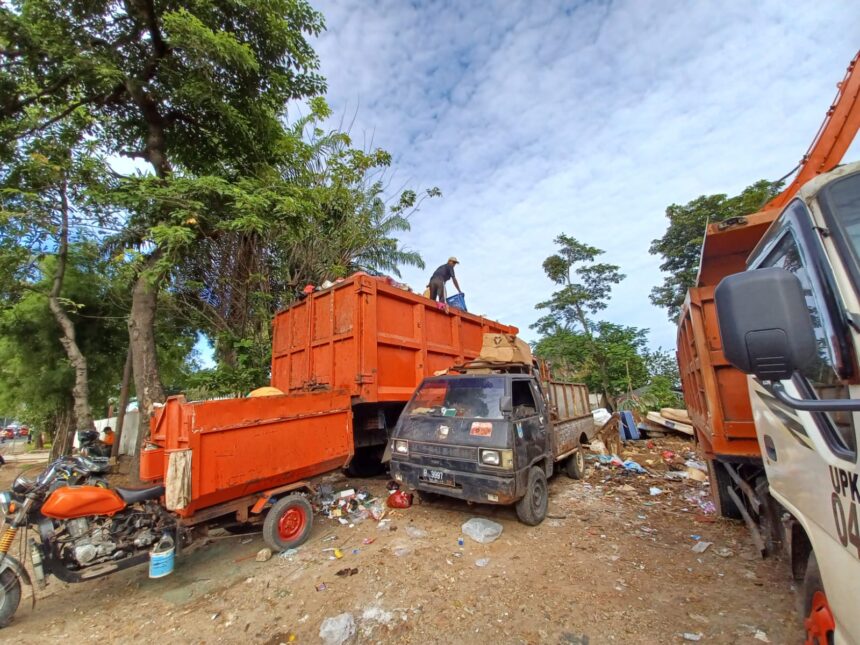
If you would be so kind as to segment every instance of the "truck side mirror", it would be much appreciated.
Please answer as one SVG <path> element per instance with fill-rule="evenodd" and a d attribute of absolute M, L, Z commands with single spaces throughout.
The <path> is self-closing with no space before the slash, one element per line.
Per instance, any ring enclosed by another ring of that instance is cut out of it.
<path fill-rule="evenodd" d="M 509 416 L 513 412 L 512 397 L 508 395 L 503 395 L 500 400 L 499 405 L 500 412 L 505 416 Z"/>
<path fill-rule="evenodd" d="M 730 363 L 742 372 L 754 375 L 762 380 L 777 381 L 790 378 L 794 372 L 809 365 L 817 355 L 817 345 L 809 309 L 800 281 L 794 274 L 780 267 L 753 270 L 729 276 L 721 281 L 715 292 L 715 299 L 723 352 Z"/>

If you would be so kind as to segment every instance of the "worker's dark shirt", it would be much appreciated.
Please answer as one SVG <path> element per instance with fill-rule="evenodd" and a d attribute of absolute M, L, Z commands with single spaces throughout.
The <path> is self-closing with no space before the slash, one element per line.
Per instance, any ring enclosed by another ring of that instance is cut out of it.
<path fill-rule="evenodd" d="M 455 277 L 453 264 L 445 263 L 436 269 L 431 278 L 431 281 L 439 280 L 440 281 L 445 282 Z"/>

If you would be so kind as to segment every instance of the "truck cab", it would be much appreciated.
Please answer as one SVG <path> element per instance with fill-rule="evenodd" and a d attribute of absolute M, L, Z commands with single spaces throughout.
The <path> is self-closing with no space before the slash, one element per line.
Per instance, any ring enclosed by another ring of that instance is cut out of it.
<path fill-rule="evenodd" d="M 582 385 L 551 383 L 557 393 L 584 396 L 585 403 L 576 410 L 575 418 L 562 418 L 565 412 L 573 412 L 573 406 L 562 409 L 548 396 L 537 375 L 527 368 L 518 373 L 499 370 L 437 376 L 425 379 L 403 411 L 393 431 L 391 443 L 391 472 L 395 480 L 420 493 L 435 493 L 473 502 L 496 504 L 516 504 L 518 517 L 526 524 L 537 525 L 545 518 L 547 506 L 547 478 L 552 475 L 555 463 L 563 461 L 570 475 L 579 478 L 584 470 L 584 456 L 579 446 L 588 442 L 594 431 L 590 414 L 587 409 L 587 392 Z"/>
<path fill-rule="evenodd" d="M 860 341 L 860 163 L 852 163 L 825 174 L 806 184 L 781 213 L 750 255 L 747 271 L 723 279 L 715 295 L 724 355 L 733 366 L 748 374 L 753 417 L 772 499 L 776 502 L 777 536 L 789 552 L 795 577 L 802 582 L 801 597 L 808 642 L 860 642 L 860 620 L 855 608 L 860 591 L 860 496 L 857 492 L 860 391 L 858 348 Z"/>

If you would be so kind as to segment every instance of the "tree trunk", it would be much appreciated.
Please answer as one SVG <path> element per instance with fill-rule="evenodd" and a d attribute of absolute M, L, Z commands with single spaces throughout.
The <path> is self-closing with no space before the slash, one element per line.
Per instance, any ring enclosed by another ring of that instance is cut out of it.
<path fill-rule="evenodd" d="M 94 429 L 94 422 L 89 402 L 88 373 L 87 361 L 76 342 L 74 325 L 60 302 L 60 298 L 68 256 L 69 208 L 66 192 L 66 184 L 64 180 L 60 188 L 61 210 L 61 224 L 59 234 L 57 258 L 57 266 L 48 300 L 50 309 L 61 330 L 60 341 L 75 372 L 75 384 L 72 392 L 74 400 L 74 414 L 77 430 Z"/>
<path fill-rule="evenodd" d="M 119 408 L 117 414 L 117 425 L 114 442 L 111 452 L 111 458 L 115 460 L 119 454 L 119 449 L 122 437 L 126 411 L 128 404 L 130 386 L 130 382 L 132 374 L 132 364 L 133 356 L 131 346 L 129 344 L 124 368 L 119 401 Z"/>
<path fill-rule="evenodd" d="M 153 414 L 155 404 L 164 402 L 165 398 L 158 369 L 156 344 L 154 332 L 158 297 L 158 287 L 155 279 L 148 270 L 154 267 L 161 255 L 161 250 L 156 250 L 148 257 L 144 267 L 140 272 L 133 287 L 131 310 L 128 323 L 134 382 L 138 401 L 139 423 L 137 446 L 131 468 L 131 476 L 135 481 L 139 481 L 139 464 L 142 447 L 148 437 L 149 421 Z"/>

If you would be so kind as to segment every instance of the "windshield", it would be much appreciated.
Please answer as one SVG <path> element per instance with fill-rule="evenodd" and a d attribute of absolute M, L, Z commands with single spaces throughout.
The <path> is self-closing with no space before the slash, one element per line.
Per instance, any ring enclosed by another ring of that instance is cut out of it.
<path fill-rule="evenodd" d="M 406 410 L 407 415 L 415 415 L 501 419 L 500 402 L 505 392 L 504 379 L 496 377 L 460 377 L 452 379 L 427 379 L 419 388 Z"/>
<path fill-rule="evenodd" d="M 843 239 L 848 247 L 854 263 L 853 269 L 856 271 L 860 262 L 860 173 L 847 176 L 834 182 L 823 189 L 823 201 L 835 221 Z"/>

